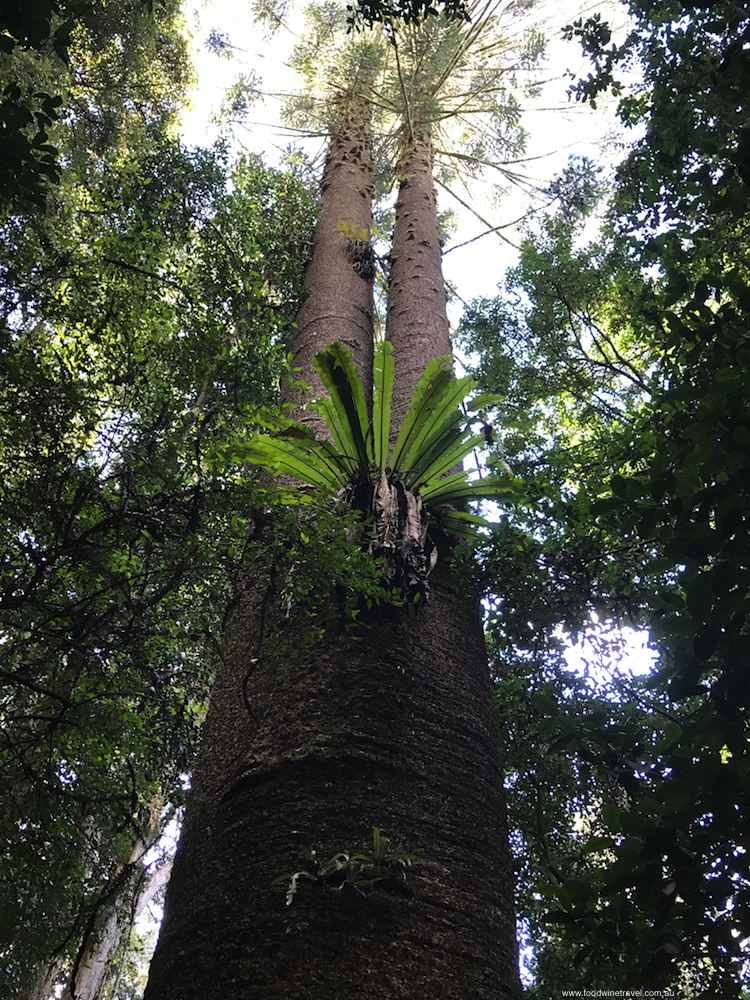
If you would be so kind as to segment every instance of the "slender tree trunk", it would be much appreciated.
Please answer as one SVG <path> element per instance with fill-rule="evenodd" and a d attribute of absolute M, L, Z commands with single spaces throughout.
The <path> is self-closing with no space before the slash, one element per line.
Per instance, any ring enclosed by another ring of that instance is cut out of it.
<path fill-rule="evenodd" d="M 171 873 L 171 861 L 152 871 L 148 870 L 140 859 L 144 845 L 139 845 L 140 853 L 134 852 L 129 864 L 137 866 L 129 898 L 118 899 L 96 931 L 87 942 L 75 972 L 74 981 L 68 983 L 61 995 L 61 1000 L 96 1000 L 106 978 L 112 979 L 112 964 L 116 957 L 119 949 L 124 949 L 134 923 L 159 890 L 165 886 Z"/>
<path fill-rule="evenodd" d="M 397 168 L 398 191 L 387 303 L 386 337 L 394 346 L 395 379 L 392 415 L 394 431 L 399 428 L 422 373 L 431 359 L 452 354 L 441 260 L 442 255 L 437 221 L 436 196 L 432 173 L 433 161 L 432 144 L 428 133 L 424 131 L 410 136 L 401 154 Z"/>
<path fill-rule="evenodd" d="M 305 275 L 305 284 L 309 294 L 298 315 L 293 345 L 294 365 L 300 368 L 314 398 L 325 393 L 313 364 L 313 356 L 330 344 L 339 341 L 350 350 L 367 392 L 371 392 L 373 343 L 373 272 L 367 271 L 367 258 L 371 254 L 372 190 L 369 120 L 366 108 L 351 101 L 331 138 L 321 186 L 321 202 L 312 258 Z M 313 411 L 300 412 L 295 417 L 314 428 L 316 432 L 325 433 L 325 424 Z M 287 399 L 299 403 L 299 398 L 287 393 Z"/>

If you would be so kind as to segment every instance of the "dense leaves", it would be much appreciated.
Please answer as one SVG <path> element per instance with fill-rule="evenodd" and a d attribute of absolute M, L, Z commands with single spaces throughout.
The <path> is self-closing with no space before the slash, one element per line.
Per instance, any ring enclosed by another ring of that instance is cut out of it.
<path fill-rule="evenodd" d="M 486 352 L 480 368 L 486 389 L 509 388 L 511 405 L 502 438 L 510 462 L 530 474 L 528 506 L 509 517 L 505 549 L 488 553 L 488 572 L 503 568 L 491 629 L 501 675 L 500 698 L 520 707 L 510 745 L 519 830 L 530 850 L 528 920 L 540 932 L 539 895 L 547 898 L 547 945 L 539 955 L 535 995 L 547 997 L 577 978 L 582 986 L 683 987 L 692 995 L 737 996 L 745 972 L 750 884 L 744 833 L 749 822 L 748 553 L 748 288 L 745 222 L 748 204 L 741 116 L 747 69 L 747 14 L 735 5 L 632 5 L 637 27 L 623 52 L 608 50 L 608 30 L 599 21 L 577 26 L 577 33 L 598 61 L 599 75 L 578 88 L 584 97 L 612 84 L 618 60 L 627 53 L 643 62 L 646 87 L 620 104 L 626 122 L 644 121 L 645 134 L 619 169 L 608 223 L 599 242 L 583 249 L 570 215 L 554 218 L 527 246 L 505 296 L 464 321 L 470 344 Z M 582 681 L 539 650 L 558 626 L 601 646 L 608 636 L 602 623 L 647 627 L 658 658 L 654 675 L 581 694 Z M 536 730 L 549 752 L 544 759 L 519 753 Z M 578 818 L 566 836 L 558 805 L 561 792 Z M 529 677 L 531 697 L 517 683 Z"/>
<path fill-rule="evenodd" d="M 436 16 L 442 12 L 447 18 L 458 20 L 469 20 L 470 16 L 467 4 L 460 0 L 394 0 L 357 0 L 356 4 L 347 6 L 350 24 L 358 30 L 363 26 L 371 27 L 379 23 L 391 26 L 398 21 L 407 24 Z"/>
<path fill-rule="evenodd" d="M 4 3 L 0 28 L 0 208 L 42 206 L 51 184 L 61 180 L 63 166 L 72 160 L 91 167 L 91 158 L 117 145 L 134 145 L 146 135 L 173 125 L 190 77 L 186 40 L 180 29 L 180 3 L 174 0 L 155 5 L 139 0 L 69 2 L 65 0 L 35 0 L 29 3 Z"/>
<path fill-rule="evenodd" d="M 390 580 L 399 601 L 405 593 L 412 602 L 427 594 L 427 578 L 438 557 L 434 528 L 477 543 L 480 529 L 490 524 L 479 515 L 455 508 L 469 500 L 513 495 L 513 482 L 509 476 L 491 476 L 472 481 L 459 465 L 484 438 L 473 433 L 473 420 L 466 414 L 494 401 L 488 397 L 464 401 L 476 384 L 469 378 L 456 379 L 450 368 L 450 358 L 435 358 L 424 371 L 390 453 L 390 421 L 394 382 L 393 346 L 385 340 L 375 347 L 372 415 L 368 411 L 363 383 L 347 349 L 336 342 L 313 358 L 328 395 L 312 403 L 325 419 L 331 440 L 319 439 L 310 429 L 273 413 L 258 413 L 258 419 L 270 433 L 258 433 L 244 446 L 235 446 L 236 458 L 264 466 L 309 485 L 318 501 L 334 501 L 342 512 L 356 512 L 362 522 L 357 531 L 363 548 L 382 561 L 385 580 Z M 300 502 L 298 487 L 287 496 L 287 502 Z"/>
<path fill-rule="evenodd" d="M 250 407 L 274 399 L 285 356 L 285 340 L 301 294 L 301 272 L 311 234 L 311 203 L 299 183 L 250 159 L 238 164 L 229 192 L 224 154 L 186 151 L 164 139 L 148 152 L 107 154 L 96 173 L 65 176 L 65 196 L 38 215 L 9 217 L 4 226 L 0 415 L 0 501 L 2 738 L 0 762 L 2 796 L 3 991 L 11 996 L 38 961 L 74 959 L 99 907 L 108 902 L 156 799 L 178 807 L 206 698 L 223 619 L 242 560 L 252 559 L 254 481 L 228 471 L 221 457 L 228 437 L 243 431 Z"/>

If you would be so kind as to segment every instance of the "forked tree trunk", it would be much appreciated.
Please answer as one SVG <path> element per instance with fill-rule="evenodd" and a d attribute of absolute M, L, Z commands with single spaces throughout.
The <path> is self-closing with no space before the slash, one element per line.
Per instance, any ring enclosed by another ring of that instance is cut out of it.
<path fill-rule="evenodd" d="M 463 1000 L 510 1000 L 519 994 L 513 914 L 513 877 L 508 853 L 497 732 L 480 620 L 474 600 L 458 597 L 444 557 L 432 575 L 430 599 L 415 611 L 391 606 L 362 612 L 355 625 L 341 613 L 334 591 L 321 582 L 324 597 L 317 606 L 295 607 L 287 619 L 277 586 L 257 581 L 231 624 L 226 659 L 214 685 L 201 756 L 195 775 L 145 1000 Z M 424 865 L 362 872 L 383 880 L 360 888 L 300 877 L 290 905 L 285 901 L 291 877 L 303 869 L 315 874 L 309 851 L 322 863 L 344 851 L 372 853 L 373 828 L 417 854 Z M 364 329 L 360 311 L 332 292 L 334 305 L 316 307 L 317 320 L 302 315 L 295 354 L 308 381 L 310 355 L 333 339 L 359 345 Z M 447 330 L 441 284 L 432 276 L 429 295 L 413 277 L 413 296 L 429 310 L 419 337 L 404 336 L 396 323 L 402 372 L 420 373 L 430 358 L 445 351 Z M 334 332 L 323 333 L 325 317 L 342 321 Z"/>

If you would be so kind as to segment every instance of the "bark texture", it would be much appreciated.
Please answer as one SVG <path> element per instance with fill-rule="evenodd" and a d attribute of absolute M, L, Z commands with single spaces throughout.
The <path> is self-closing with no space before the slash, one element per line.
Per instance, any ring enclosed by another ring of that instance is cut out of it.
<path fill-rule="evenodd" d="M 396 208 L 387 305 L 386 337 L 394 346 L 395 378 L 391 425 L 397 433 L 422 373 L 432 358 L 453 354 L 446 311 L 446 297 L 441 261 L 442 254 L 437 220 L 436 195 L 432 174 L 433 160 L 432 144 L 428 133 L 424 131 L 411 136 L 404 148 L 397 169 L 399 188 Z"/>
<path fill-rule="evenodd" d="M 311 388 L 313 398 L 323 395 L 324 389 L 312 363 L 313 355 L 338 340 L 351 351 L 367 393 L 371 392 L 373 355 L 373 274 L 363 268 L 361 258 L 369 251 L 373 193 L 368 116 L 363 108 L 358 114 L 356 105 L 344 115 L 331 138 L 321 186 L 321 207 L 315 235 L 313 255 L 304 278 L 309 294 L 298 315 L 293 347 L 294 365 L 302 369 L 304 379 Z M 327 433 L 322 418 L 310 410 L 297 412 L 294 417 L 323 435 Z"/>
<path fill-rule="evenodd" d="M 167 897 L 165 918 L 145 1000 L 282 1000 L 367 1000 L 433 998 L 510 1000 L 518 991 L 513 929 L 512 878 L 507 851 L 498 742 L 481 630 L 475 608 L 456 600 L 446 567 L 436 569 L 430 601 L 415 615 L 393 608 L 371 617 L 354 635 L 333 618 L 318 636 L 300 619 L 286 637 L 287 654 L 298 659 L 285 674 L 282 661 L 255 664 L 245 641 L 238 637 L 213 693 L 202 756 Z M 285 903 L 286 882 L 273 882 L 304 867 L 305 850 L 313 846 L 324 860 L 343 850 L 371 850 L 373 827 L 419 854 L 425 865 L 373 886 L 366 895 L 303 879 L 291 906 Z M 249 611 L 233 623 L 237 637 L 252 634 L 258 623 Z"/>

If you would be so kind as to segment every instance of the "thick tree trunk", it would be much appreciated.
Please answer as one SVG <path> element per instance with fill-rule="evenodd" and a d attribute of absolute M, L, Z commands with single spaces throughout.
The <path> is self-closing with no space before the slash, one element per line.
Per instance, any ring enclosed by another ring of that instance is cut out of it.
<path fill-rule="evenodd" d="M 371 174 L 369 123 L 366 111 L 355 106 L 347 110 L 331 138 L 321 186 L 321 206 L 316 231 L 312 258 L 305 275 L 305 284 L 309 294 L 298 315 L 293 345 L 294 365 L 300 367 L 314 399 L 325 392 L 312 362 L 313 356 L 332 343 L 340 341 L 351 351 L 367 393 L 371 392 L 373 355 L 373 272 L 368 271 L 366 258 L 371 254 L 370 235 L 373 189 Z M 319 433 L 325 433 L 324 421 L 311 411 L 295 413 L 295 418 L 311 426 Z M 287 393 L 287 400 L 298 402 L 297 398 Z"/>
<path fill-rule="evenodd" d="M 386 337 L 394 346 L 395 376 L 392 422 L 395 433 L 400 426 L 422 373 L 433 358 L 452 354 L 441 260 L 441 248 L 437 221 L 436 196 L 432 173 L 433 157 L 431 139 L 426 131 L 410 137 L 402 152 L 397 169 L 399 187 L 396 209 L 387 304 Z"/>
<path fill-rule="evenodd" d="M 393 607 L 371 618 L 353 635 L 333 620 L 326 632 L 306 641 L 299 659 L 285 677 L 275 665 L 254 668 L 245 646 L 238 641 L 213 695 L 205 747 L 175 865 L 160 942 L 153 964 L 145 1000 L 335 1000 L 515 998 L 518 979 L 513 939 L 512 878 L 508 865 L 497 735 L 481 632 L 475 609 L 457 603 L 445 566 L 437 570 L 429 602 L 414 616 Z M 284 903 L 289 876 L 305 867 L 306 852 L 312 847 L 323 861 L 344 850 L 371 852 L 373 827 L 416 852 L 425 864 L 374 886 L 365 895 L 302 878 L 291 906 Z M 235 632 L 245 634 L 257 621 L 235 621 Z M 301 621 L 297 632 L 314 624 Z"/>

